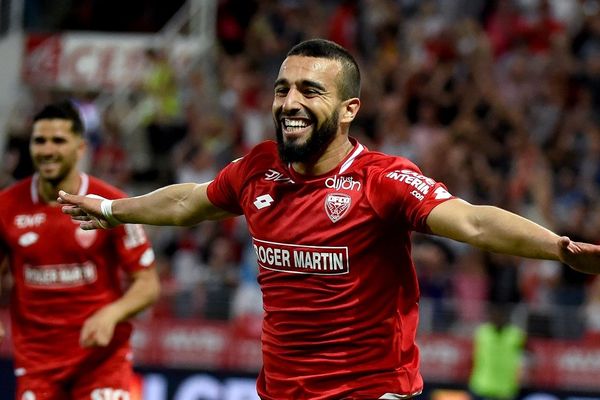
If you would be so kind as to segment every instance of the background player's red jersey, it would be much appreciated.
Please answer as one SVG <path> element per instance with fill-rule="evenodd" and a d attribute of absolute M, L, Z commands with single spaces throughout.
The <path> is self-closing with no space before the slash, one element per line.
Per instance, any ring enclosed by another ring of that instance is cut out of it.
<path fill-rule="evenodd" d="M 101 356 L 105 348 L 82 348 L 79 343 L 80 330 L 84 320 L 103 306 L 121 297 L 124 276 L 135 271 L 152 265 L 154 256 L 142 227 L 134 225 L 125 225 L 109 230 L 84 231 L 69 216 L 62 213 L 60 204 L 50 205 L 40 200 L 37 189 L 36 175 L 19 182 L 0 193 L 0 252 L 9 257 L 9 262 L 14 282 L 10 303 L 16 374 L 23 374 L 63 368 Z M 79 194 L 93 193 L 108 198 L 124 197 L 124 193 L 100 180 L 81 174 L 82 181 Z M 127 322 L 118 324 L 109 348 L 113 350 L 129 346 L 131 325 Z"/>
<path fill-rule="evenodd" d="M 275 142 L 268 142 L 255 147 L 248 155 L 226 167 L 208 187 L 208 196 L 215 205 L 231 212 L 246 215 L 259 266 L 258 279 L 262 290 L 265 310 L 262 341 L 263 351 L 263 369 L 258 381 L 258 393 L 264 399 L 392 399 L 419 393 L 424 385 L 418 369 L 418 351 L 415 341 L 418 318 L 419 292 L 415 269 L 411 259 L 410 231 L 427 231 L 426 218 L 435 206 L 452 197 L 441 184 L 423 176 L 418 168 L 406 159 L 369 151 L 354 140 L 355 148 L 338 167 L 323 176 L 309 177 L 300 175 L 279 160 Z"/>

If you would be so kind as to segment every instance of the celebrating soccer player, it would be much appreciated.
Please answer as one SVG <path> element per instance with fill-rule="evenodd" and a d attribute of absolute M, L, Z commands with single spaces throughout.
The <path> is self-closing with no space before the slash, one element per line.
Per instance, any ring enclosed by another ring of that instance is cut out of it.
<path fill-rule="evenodd" d="M 208 219 L 220 219 L 238 215 L 245 215 L 257 256 L 264 311 L 262 340 L 263 364 L 256 388 L 262 400 L 404 399 L 420 393 L 424 386 L 419 370 L 419 353 L 415 342 L 420 294 L 411 254 L 411 231 L 444 236 L 490 251 L 535 258 L 559 260 L 582 272 L 600 273 L 600 246 L 571 241 L 513 213 L 491 206 L 476 206 L 453 196 L 443 184 L 423 175 L 416 165 L 404 158 L 371 151 L 349 135 L 349 128 L 360 109 L 360 71 L 350 52 L 328 40 L 312 39 L 292 47 L 282 64 L 274 86 L 273 113 L 277 142 L 268 141 L 255 146 L 248 154 L 224 168 L 212 182 L 171 185 L 139 197 L 114 200 L 101 200 L 60 192 L 63 209 L 87 230 L 127 223 L 162 225 L 192 225 Z"/>

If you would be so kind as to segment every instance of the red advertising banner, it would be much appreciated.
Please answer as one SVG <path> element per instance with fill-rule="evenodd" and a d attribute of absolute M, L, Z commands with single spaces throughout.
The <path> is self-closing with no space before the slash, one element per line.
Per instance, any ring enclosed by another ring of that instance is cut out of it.
<path fill-rule="evenodd" d="M 446 335 L 423 335 L 418 338 L 418 343 L 421 359 L 421 372 L 424 377 L 439 382 L 467 382 L 471 367 L 471 348 L 472 344 L 470 338 L 463 338 Z"/>
<path fill-rule="evenodd" d="M 136 321 L 132 340 L 136 365 L 143 366 L 197 369 L 218 371 L 259 372 L 261 361 L 259 319 L 249 319 L 236 322 L 205 321 L 195 320 L 187 321 L 163 319 Z M 554 390 L 600 391 L 600 341 L 595 340 L 577 341 L 565 341 L 531 338 L 528 345 L 529 353 L 524 383 L 527 387 Z M 441 383 L 466 383 L 471 369 L 471 338 L 448 335 L 419 335 L 418 340 L 421 357 L 421 369 L 424 379 Z M 10 343 L 10 329 L 7 336 L 0 346 L 0 357 L 9 358 L 12 350 Z M 0 321 L 9 329 L 8 312 L 0 309 Z"/>
<path fill-rule="evenodd" d="M 600 341 L 593 341 L 578 342 L 545 340 L 530 340 L 532 364 L 529 370 L 529 380 L 537 386 L 547 388 L 562 388 L 566 387 L 582 389 L 600 389 Z"/>
<path fill-rule="evenodd" d="M 136 34 L 63 33 L 54 35 L 44 34 L 31 34 L 26 36 L 24 46 L 24 58 L 22 76 L 24 82 L 43 87 L 55 87 L 74 90 L 96 89 L 109 90 L 125 86 L 137 84 L 144 74 L 144 68 L 148 63 L 145 57 L 145 51 L 153 46 L 155 37 L 151 35 Z M 198 39 L 181 37 L 166 47 L 176 71 L 183 71 L 199 54 L 200 50 Z"/>
<path fill-rule="evenodd" d="M 26 37 L 24 45 L 24 54 L 22 66 L 22 73 L 24 81 L 36 86 L 46 87 L 54 85 L 58 78 L 61 50 L 61 41 L 60 36 L 56 35 L 40 34 L 31 34 Z"/>

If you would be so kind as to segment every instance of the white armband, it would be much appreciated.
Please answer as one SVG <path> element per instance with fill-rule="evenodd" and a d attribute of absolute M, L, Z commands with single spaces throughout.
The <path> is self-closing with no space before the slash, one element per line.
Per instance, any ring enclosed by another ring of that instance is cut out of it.
<path fill-rule="evenodd" d="M 102 214 L 105 220 L 112 226 L 116 226 L 120 224 L 122 223 L 113 215 L 112 209 L 112 206 L 113 200 L 105 199 L 103 199 L 100 205 Z"/>

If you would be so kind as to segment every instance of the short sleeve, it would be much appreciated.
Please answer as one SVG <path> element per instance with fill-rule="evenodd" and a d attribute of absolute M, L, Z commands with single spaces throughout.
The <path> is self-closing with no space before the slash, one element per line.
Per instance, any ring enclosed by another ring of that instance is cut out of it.
<path fill-rule="evenodd" d="M 244 175 L 245 159 L 241 158 L 232 162 L 219 172 L 216 177 L 209 185 L 207 189 L 207 196 L 213 205 L 234 214 L 241 215 L 243 212 L 239 199 Z"/>
<path fill-rule="evenodd" d="M 130 274 L 137 271 L 154 266 L 155 255 L 147 236 L 142 226 L 137 224 L 124 224 L 112 230 L 117 252 L 117 258 L 123 270 Z"/>
<path fill-rule="evenodd" d="M 404 162 L 397 162 L 388 167 L 376 169 L 369 180 L 368 193 L 370 201 L 374 208 L 381 218 L 405 225 L 408 229 L 419 232 L 430 233 L 426 223 L 426 219 L 433 208 L 449 199 L 454 198 L 443 184 L 423 175 L 417 166 L 404 160 Z"/>

